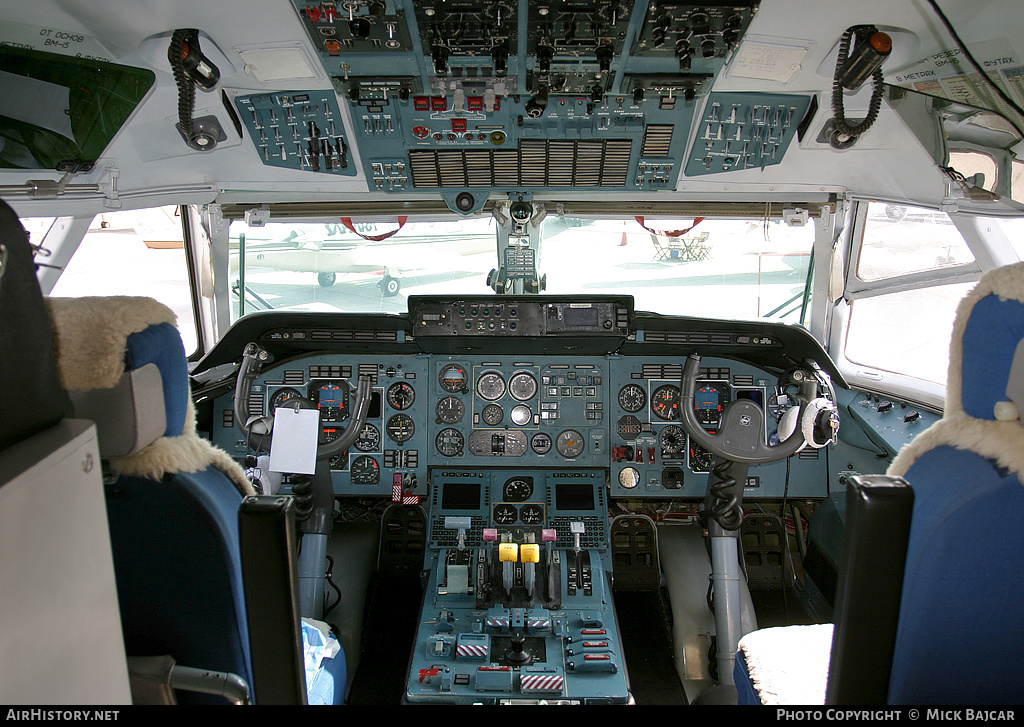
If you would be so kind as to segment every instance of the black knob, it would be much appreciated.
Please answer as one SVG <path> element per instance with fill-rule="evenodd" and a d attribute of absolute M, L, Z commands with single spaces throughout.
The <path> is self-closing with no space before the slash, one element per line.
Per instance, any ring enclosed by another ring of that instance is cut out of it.
<path fill-rule="evenodd" d="M 350 32 L 354 38 L 364 39 L 369 36 L 371 28 L 370 22 L 364 18 L 354 18 L 349 23 Z"/>

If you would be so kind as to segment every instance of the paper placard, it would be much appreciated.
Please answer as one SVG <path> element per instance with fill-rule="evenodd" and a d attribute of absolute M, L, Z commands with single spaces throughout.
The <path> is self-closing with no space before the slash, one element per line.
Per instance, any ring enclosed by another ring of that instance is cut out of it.
<path fill-rule="evenodd" d="M 293 474 L 313 474 L 315 470 L 317 446 L 318 442 L 320 411 L 315 409 L 292 409 L 280 406 L 274 413 L 274 422 L 271 445 L 269 471 Z"/>

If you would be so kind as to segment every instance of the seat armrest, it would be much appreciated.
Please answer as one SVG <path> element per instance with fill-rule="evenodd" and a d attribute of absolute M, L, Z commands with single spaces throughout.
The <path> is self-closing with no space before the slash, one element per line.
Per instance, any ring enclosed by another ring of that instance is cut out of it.
<path fill-rule="evenodd" d="M 297 535 L 293 498 L 279 496 L 250 496 L 243 500 L 238 513 L 243 578 L 252 665 L 254 700 L 256 704 L 307 704 L 299 601 L 298 573 L 296 551 Z"/>
<path fill-rule="evenodd" d="M 833 638 L 826 696 L 826 704 L 886 704 L 898 620 L 914 496 L 912 488 L 903 478 L 880 475 L 850 477 L 847 493 L 847 524 L 837 588 Z"/>

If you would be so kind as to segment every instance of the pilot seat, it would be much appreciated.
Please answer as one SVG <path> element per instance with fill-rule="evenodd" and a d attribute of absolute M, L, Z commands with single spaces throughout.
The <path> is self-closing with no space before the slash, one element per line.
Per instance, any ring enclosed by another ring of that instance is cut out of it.
<path fill-rule="evenodd" d="M 147 297 L 49 298 L 62 384 L 70 392 L 76 416 L 96 421 L 104 466 L 107 507 L 124 638 L 132 674 L 134 703 L 264 703 L 278 701 L 259 688 L 259 639 L 246 598 L 267 585 L 244 577 L 239 515 L 242 504 L 258 499 L 242 468 L 224 452 L 197 435 L 184 348 L 171 309 Z M 283 624 L 284 640 L 294 642 L 296 672 L 302 671 L 302 653 L 315 653 L 304 682 L 301 673 L 279 678 L 307 689 L 295 698 L 300 703 L 341 703 L 346 682 L 344 652 L 319 649 L 314 644 L 329 641 L 309 624 L 295 617 L 293 627 Z M 289 603 L 292 593 L 260 594 L 264 599 Z"/>
<path fill-rule="evenodd" d="M 885 476 L 854 478 L 847 499 L 873 527 L 859 529 L 849 512 L 833 626 L 785 627 L 754 632 L 741 639 L 735 672 L 740 704 L 1007 704 L 1021 701 L 1020 655 L 1024 650 L 1019 604 L 1024 602 L 1024 532 L 1020 525 L 1024 511 L 1024 295 L 1024 262 L 986 272 L 958 307 L 952 334 L 945 407 L 942 419 L 918 436 L 897 455 Z"/>

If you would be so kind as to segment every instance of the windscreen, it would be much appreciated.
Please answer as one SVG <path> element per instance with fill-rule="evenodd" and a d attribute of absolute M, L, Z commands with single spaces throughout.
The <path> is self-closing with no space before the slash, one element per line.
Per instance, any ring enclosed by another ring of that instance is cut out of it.
<path fill-rule="evenodd" d="M 633 295 L 637 311 L 727 319 L 769 319 L 800 324 L 805 310 L 814 233 L 813 224 L 798 226 L 760 219 L 639 220 L 632 217 L 591 219 L 550 216 L 543 221 L 536 267 L 547 294 Z M 232 319 L 260 310 L 290 310 L 406 313 L 408 294 L 482 295 L 492 291 L 488 284 L 499 264 L 498 228 L 492 217 L 448 220 L 395 223 L 308 223 L 271 222 L 257 228 L 237 219 L 230 226 L 230 274 L 232 289 Z"/>

